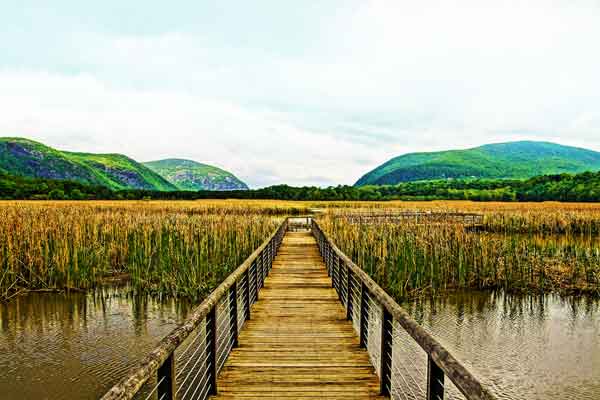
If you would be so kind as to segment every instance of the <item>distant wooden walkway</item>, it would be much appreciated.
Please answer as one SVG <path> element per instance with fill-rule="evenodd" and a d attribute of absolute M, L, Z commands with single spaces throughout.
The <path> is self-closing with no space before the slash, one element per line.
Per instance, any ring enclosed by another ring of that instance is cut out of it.
<path fill-rule="evenodd" d="M 340 399 L 381 398 L 379 382 L 366 350 L 359 347 L 359 340 L 346 316 L 346 312 L 332 286 L 314 236 L 308 232 L 287 232 L 260 295 L 259 301 L 252 306 L 251 320 L 247 321 L 239 335 L 239 346 L 232 351 L 218 377 L 218 394 L 215 398 L 274 398 L 297 399 L 313 398 Z"/>

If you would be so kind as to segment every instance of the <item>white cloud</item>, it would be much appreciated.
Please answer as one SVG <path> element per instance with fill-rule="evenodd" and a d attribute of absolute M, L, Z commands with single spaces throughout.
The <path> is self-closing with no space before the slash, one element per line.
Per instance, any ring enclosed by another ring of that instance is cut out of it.
<path fill-rule="evenodd" d="M 600 52 L 596 51 L 600 30 L 600 8 L 595 1 L 461 2 L 423 1 L 425 2 L 383 1 L 331 3 L 318 9 L 319 18 L 310 18 L 310 9 L 289 28 L 280 19 L 286 15 L 271 16 L 278 24 L 244 23 L 245 19 L 227 20 L 228 13 L 204 31 L 202 23 L 195 29 L 138 35 L 91 31 L 72 34 L 44 54 L 39 63 L 23 65 L 6 64 L 0 72 L 0 134 L 26 135 L 69 150 L 122 152 L 142 160 L 176 156 L 222 165 L 256 186 L 276 183 L 305 184 L 353 183 L 361 174 L 398 153 L 474 146 L 488 142 L 519 139 L 551 140 L 600 150 Z M 271 7 L 252 15 L 267 15 Z"/>
<path fill-rule="evenodd" d="M 357 148 L 354 144 L 332 134 L 317 134 L 309 130 L 299 128 L 285 120 L 285 114 L 245 109 L 235 104 L 175 92 L 128 90 L 109 87 L 89 76 L 67 77 L 55 76 L 42 73 L 18 73 L 2 71 L 0 75 L 0 107 L 3 111 L 3 117 L 0 121 L 0 131 L 8 135 L 20 135 L 36 139 L 63 150 L 105 152 L 120 152 L 142 161 L 170 157 L 184 157 L 221 166 L 237 174 L 251 184 L 257 186 L 284 183 L 296 185 L 350 183 L 363 172 L 353 161 Z M 379 151 L 374 149 L 361 156 L 376 159 Z M 327 176 L 320 181 L 313 181 L 314 176 Z"/>

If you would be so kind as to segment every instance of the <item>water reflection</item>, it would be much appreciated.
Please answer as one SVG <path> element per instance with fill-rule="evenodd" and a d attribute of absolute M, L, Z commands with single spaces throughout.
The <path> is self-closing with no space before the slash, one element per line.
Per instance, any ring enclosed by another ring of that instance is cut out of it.
<path fill-rule="evenodd" d="M 600 302 L 588 297 L 562 297 L 555 295 L 538 296 L 526 295 L 509 295 L 502 292 L 460 292 L 443 298 L 414 301 L 403 305 L 408 312 L 429 331 L 502 399 L 600 399 Z"/>
<path fill-rule="evenodd" d="M 81 293 L 60 294 L 54 293 L 33 293 L 19 297 L 7 304 L 0 304 L 0 399 L 87 399 L 99 397 L 127 371 L 155 346 L 157 342 L 185 318 L 190 308 L 187 303 L 173 300 L 161 300 L 133 294 L 127 287 L 109 287 L 85 294 Z"/>

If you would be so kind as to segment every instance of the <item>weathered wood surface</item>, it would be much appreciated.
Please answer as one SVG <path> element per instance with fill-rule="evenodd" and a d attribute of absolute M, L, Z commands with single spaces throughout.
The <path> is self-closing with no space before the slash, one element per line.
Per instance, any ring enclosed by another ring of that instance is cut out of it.
<path fill-rule="evenodd" d="M 287 230 L 287 218 L 270 237 L 258 248 L 205 299 L 183 323 L 162 339 L 155 349 L 104 395 L 100 400 L 128 400 L 133 398 L 141 388 L 171 356 L 177 347 L 189 336 L 214 308 L 223 296 L 227 295 L 231 287 L 242 278 L 252 265 L 273 242 L 277 238 Z"/>
<path fill-rule="evenodd" d="M 275 260 L 273 268 L 262 289 L 260 299 L 252 308 L 252 319 L 247 321 L 239 337 L 239 346 L 233 350 L 218 378 L 218 398 L 227 399 L 231 398 L 340 399 L 379 398 L 379 382 L 366 351 L 359 348 L 359 340 L 346 316 L 346 311 L 339 301 L 318 251 L 314 237 L 308 232 L 288 232 Z"/>
<path fill-rule="evenodd" d="M 494 396 L 453 356 L 432 336 L 420 325 L 401 307 L 373 280 L 332 242 L 315 222 L 312 227 L 316 235 L 321 235 L 324 240 L 328 241 L 334 253 L 342 260 L 343 264 L 348 266 L 356 278 L 376 301 L 383 306 L 402 327 L 419 345 L 463 394 L 468 400 L 495 400 Z"/>

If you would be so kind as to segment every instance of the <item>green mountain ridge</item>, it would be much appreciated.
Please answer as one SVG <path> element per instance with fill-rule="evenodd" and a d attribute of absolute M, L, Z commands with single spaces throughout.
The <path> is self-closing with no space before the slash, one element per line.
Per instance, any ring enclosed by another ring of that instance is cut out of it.
<path fill-rule="evenodd" d="M 61 151 L 32 140 L 16 137 L 0 137 L 0 173 L 24 177 L 59 180 L 67 180 L 90 185 L 101 185 L 113 190 L 137 189 L 155 191 L 200 190 L 248 190 L 247 186 L 232 174 L 219 168 L 189 160 L 173 159 L 145 163 L 141 163 L 121 154 L 101 154 Z"/>
<path fill-rule="evenodd" d="M 586 149 L 561 145 L 547 142 L 519 141 L 505 143 L 491 144 L 464 150 L 452 150 L 437 152 L 406 154 L 392 159 L 364 175 L 356 182 L 355 186 L 376 185 L 394 185 L 398 183 L 427 180 L 476 178 L 481 179 L 526 179 L 534 176 L 567 173 L 577 173 L 600 170 L 600 153 Z"/>
<path fill-rule="evenodd" d="M 119 154 L 98 154 L 61 151 L 29 139 L 13 137 L 2 137 L 0 141 L 0 168 L 7 173 L 26 177 L 71 180 L 94 185 L 102 185 L 115 190 L 133 188 L 138 189 L 172 191 L 177 189 L 176 187 L 145 166 L 126 156 Z"/>
<path fill-rule="evenodd" d="M 215 166 L 199 163 L 191 160 L 181 159 L 166 159 L 142 163 L 164 178 L 175 186 L 180 190 L 188 190 L 192 191 L 205 190 L 219 191 L 242 190 L 248 190 L 248 186 L 231 173 Z"/>

